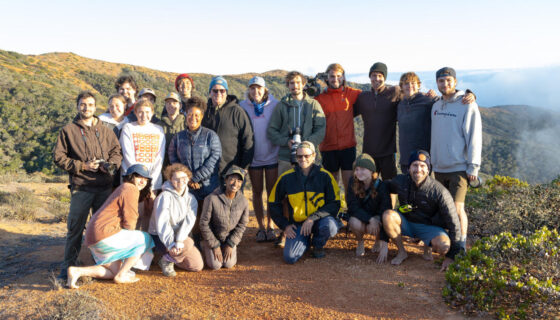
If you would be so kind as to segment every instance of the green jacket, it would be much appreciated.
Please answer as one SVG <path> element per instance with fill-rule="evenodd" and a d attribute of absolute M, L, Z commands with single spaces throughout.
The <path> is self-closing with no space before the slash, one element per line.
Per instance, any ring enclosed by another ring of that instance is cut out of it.
<path fill-rule="evenodd" d="M 301 130 L 302 141 L 311 141 L 317 148 L 325 136 L 326 118 L 319 103 L 305 94 L 300 107 L 290 94 L 283 97 L 272 114 L 267 130 L 267 138 L 274 144 L 280 146 L 279 155 L 279 160 L 290 161 L 290 151 L 288 147 L 288 141 L 291 139 L 290 132 L 299 126 Z"/>
<path fill-rule="evenodd" d="M 185 120 L 185 116 L 180 113 L 175 119 L 174 121 L 170 120 L 167 114 L 163 115 L 161 119 L 156 123 L 163 128 L 165 136 L 166 142 L 164 155 L 164 159 L 163 168 L 168 167 L 169 163 L 168 151 L 169 145 L 174 135 L 186 129 Z"/>

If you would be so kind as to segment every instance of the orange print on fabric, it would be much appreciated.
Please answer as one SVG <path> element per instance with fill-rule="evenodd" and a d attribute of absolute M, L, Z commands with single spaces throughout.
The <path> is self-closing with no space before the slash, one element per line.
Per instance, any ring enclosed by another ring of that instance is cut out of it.
<path fill-rule="evenodd" d="M 133 141 L 135 153 L 135 159 L 137 163 L 154 163 L 157 155 L 159 153 L 160 141 L 160 135 L 156 134 L 133 133 Z"/>

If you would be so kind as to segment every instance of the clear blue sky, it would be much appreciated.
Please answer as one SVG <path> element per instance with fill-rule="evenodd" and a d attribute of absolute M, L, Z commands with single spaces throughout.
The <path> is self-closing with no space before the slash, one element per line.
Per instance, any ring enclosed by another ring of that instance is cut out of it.
<path fill-rule="evenodd" d="M 460 69 L 518 68 L 560 65 L 560 18 L 560 1 L 422 1 L 273 1 L 151 1 L 13 1 L 2 1 L 0 13 L 0 49 L 29 54 L 52 52 L 72 52 L 90 58 L 144 66 L 164 71 L 227 74 L 267 71 L 273 69 L 299 70 L 309 74 L 324 70 L 329 63 L 340 62 L 348 73 L 364 73 L 376 61 L 387 62 L 390 71 L 431 70 L 447 65 Z"/>

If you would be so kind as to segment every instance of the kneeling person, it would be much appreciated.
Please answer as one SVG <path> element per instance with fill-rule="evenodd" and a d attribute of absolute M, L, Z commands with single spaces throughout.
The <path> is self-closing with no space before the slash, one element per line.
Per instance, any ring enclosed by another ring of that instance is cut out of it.
<path fill-rule="evenodd" d="M 431 164 L 429 153 L 420 149 L 411 155 L 409 161 L 409 170 L 407 174 L 399 175 L 389 183 L 390 193 L 398 195 L 400 206 L 397 211 L 393 210 L 386 210 L 383 215 L 383 226 L 388 236 L 395 241 L 398 248 L 398 254 L 390 263 L 397 265 L 403 262 L 407 257 L 402 238 L 403 235 L 421 239 L 426 246 L 424 255 L 424 259 L 432 259 L 431 253 L 427 250 L 430 245 L 436 253 L 447 255 L 442 265 L 442 270 L 446 269 L 460 249 L 460 223 L 454 203 L 450 193 L 444 186 L 429 176 Z"/>
<path fill-rule="evenodd" d="M 167 167 L 164 173 L 166 181 L 163 185 L 162 192 L 155 200 L 154 204 L 153 213 L 150 220 L 149 231 L 154 241 L 157 251 L 164 254 L 159 262 L 162 271 L 165 276 L 175 276 L 174 263 L 177 267 L 190 271 L 200 271 L 203 267 L 203 263 L 201 255 L 199 251 L 194 245 L 193 239 L 188 236 L 195 224 L 198 204 L 194 196 L 189 193 L 187 185 L 192 174 L 188 168 L 180 163 L 176 163 Z"/>
<path fill-rule="evenodd" d="M 329 172 L 314 163 L 316 155 L 314 145 L 308 141 L 304 141 L 297 148 L 297 159 L 298 165 L 281 175 L 273 188 L 269 200 L 269 208 L 272 218 L 276 225 L 283 229 L 286 236 L 286 241 L 284 249 L 284 260 L 291 265 L 301 258 L 308 247 L 311 239 L 314 248 L 313 256 L 317 258 L 325 257 L 324 246 L 329 238 L 335 236 L 338 230 L 336 216 L 340 208 L 340 195 L 337 183 Z M 283 214 L 283 200 L 287 198 L 289 214 L 287 219 Z"/>

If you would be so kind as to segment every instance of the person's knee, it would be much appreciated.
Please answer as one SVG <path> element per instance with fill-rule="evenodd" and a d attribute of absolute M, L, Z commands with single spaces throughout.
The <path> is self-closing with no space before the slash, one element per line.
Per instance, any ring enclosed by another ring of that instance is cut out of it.
<path fill-rule="evenodd" d="M 396 211 L 392 210 L 389 209 L 384 212 L 382 218 L 382 224 L 387 228 L 398 226 L 400 221 L 400 217 L 398 213 Z"/>
<path fill-rule="evenodd" d="M 348 227 L 349 225 L 350 230 L 356 234 L 363 234 L 363 223 L 358 219 L 354 217 L 351 217 L 348 222 Z"/>
<path fill-rule="evenodd" d="M 223 264 L 218 261 L 212 261 L 214 262 L 207 263 L 208 268 L 212 270 L 219 270 L 222 266 Z"/>
<path fill-rule="evenodd" d="M 293 264 L 297 262 L 303 255 L 304 250 L 302 250 L 298 246 L 294 246 L 288 247 L 287 245 L 284 249 L 283 253 L 283 257 L 284 261 L 288 264 Z"/>
<path fill-rule="evenodd" d="M 436 237 L 431 240 L 431 244 L 434 252 L 441 254 L 445 254 L 449 251 L 450 247 L 450 241 L 449 237 L 442 235 Z"/>

